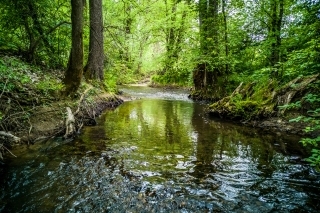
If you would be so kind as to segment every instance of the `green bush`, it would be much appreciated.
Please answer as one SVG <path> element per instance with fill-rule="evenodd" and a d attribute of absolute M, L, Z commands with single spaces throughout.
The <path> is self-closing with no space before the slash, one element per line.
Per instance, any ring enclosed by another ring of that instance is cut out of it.
<path fill-rule="evenodd" d="M 300 116 L 289 121 L 294 122 L 299 122 L 301 121 L 306 123 L 309 125 L 305 128 L 305 132 L 308 133 L 320 131 L 320 108 L 317 108 L 319 103 L 320 103 L 320 96 L 318 95 L 312 94 L 308 94 L 302 99 L 306 102 L 307 102 L 316 107 L 316 108 L 312 109 L 307 112 L 309 116 Z M 311 146 L 313 147 L 311 156 L 306 159 L 309 162 L 318 169 L 320 169 L 320 147 L 319 149 L 320 136 L 315 136 L 317 137 L 310 137 L 302 138 L 300 142 L 305 146 Z"/>

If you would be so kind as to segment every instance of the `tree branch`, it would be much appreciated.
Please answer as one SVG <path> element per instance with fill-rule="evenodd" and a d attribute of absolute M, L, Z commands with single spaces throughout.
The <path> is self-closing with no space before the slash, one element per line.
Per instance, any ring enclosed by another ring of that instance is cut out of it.
<path fill-rule="evenodd" d="M 36 48 L 42 39 L 47 35 L 52 33 L 53 32 L 59 27 L 64 24 L 72 24 L 66 21 L 63 21 L 59 23 L 51 28 L 45 33 L 41 34 L 33 44 L 31 48 L 29 49 L 33 49 Z"/>

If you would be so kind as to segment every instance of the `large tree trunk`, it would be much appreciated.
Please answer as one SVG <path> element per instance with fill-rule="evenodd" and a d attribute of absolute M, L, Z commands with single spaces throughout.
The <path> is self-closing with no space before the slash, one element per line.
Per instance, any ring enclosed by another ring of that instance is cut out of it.
<path fill-rule="evenodd" d="M 166 16 L 168 19 L 169 28 L 166 31 L 166 55 L 164 68 L 162 72 L 160 74 L 164 75 L 165 74 L 171 71 L 174 63 L 177 59 L 176 55 L 174 53 L 177 44 L 176 43 L 176 35 L 177 31 L 175 26 L 176 22 L 176 16 L 177 16 L 176 12 L 177 8 L 177 1 L 175 0 L 172 3 L 172 5 L 168 4 L 168 1 L 165 0 L 166 10 Z"/>
<path fill-rule="evenodd" d="M 76 92 L 81 82 L 83 71 L 83 8 L 84 4 L 83 0 L 71 0 L 72 12 L 71 11 L 72 29 L 72 44 L 67 71 L 66 70 L 64 81 L 66 88 L 66 95 L 68 95 Z"/>
<path fill-rule="evenodd" d="M 200 51 L 202 55 L 206 55 L 207 53 L 208 48 L 207 47 L 207 28 L 208 30 L 207 21 L 207 14 L 208 16 L 207 9 L 207 0 L 199 0 L 199 14 L 200 40 Z"/>
<path fill-rule="evenodd" d="M 103 66 L 104 64 L 104 59 L 103 36 L 103 25 L 102 4 L 102 0 L 91 0 L 89 1 L 90 17 L 90 34 L 89 51 L 89 55 L 87 64 L 85 68 L 85 77 L 88 79 L 103 80 L 104 78 Z"/>
<path fill-rule="evenodd" d="M 225 54 L 227 60 L 228 58 L 229 52 L 228 35 L 228 31 L 227 18 L 226 9 L 225 11 L 226 1 L 228 0 L 222 0 L 222 8 L 224 29 L 224 34 L 225 50 Z M 229 66 L 228 61 L 225 66 L 225 73 L 228 74 L 229 72 Z"/>
<path fill-rule="evenodd" d="M 282 23 L 284 8 L 284 0 L 271 0 L 270 8 L 271 10 L 271 18 L 269 30 L 269 36 L 271 40 L 271 45 L 270 64 L 271 66 L 276 68 L 276 72 L 274 74 L 276 78 L 278 75 L 278 63 L 280 62 L 280 58 L 281 38 L 281 31 Z"/>
<path fill-rule="evenodd" d="M 202 56 L 207 60 L 209 59 L 213 62 L 215 62 L 219 53 L 218 28 L 219 28 L 218 13 L 218 0 L 209 1 L 207 0 L 199 0 L 199 11 L 200 33 L 200 51 Z M 209 87 L 216 87 L 219 75 L 219 71 L 218 67 L 208 66 L 208 63 L 204 62 L 199 63 L 194 72 L 193 78 L 203 78 L 201 79 L 194 79 L 195 86 L 196 90 L 200 88 L 205 90 Z"/>

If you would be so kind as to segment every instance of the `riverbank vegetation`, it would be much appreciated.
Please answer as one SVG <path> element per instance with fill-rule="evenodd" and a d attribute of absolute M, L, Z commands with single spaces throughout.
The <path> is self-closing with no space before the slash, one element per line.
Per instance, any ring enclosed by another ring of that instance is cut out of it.
<path fill-rule="evenodd" d="M 112 93 L 106 93 L 105 88 L 97 86 L 95 87 L 87 83 L 83 82 L 77 92 L 72 98 L 63 96 L 64 89 L 63 80 L 64 73 L 60 70 L 53 70 L 43 67 L 32 65 L 23 61 L 20 57 L 8 56 L 0 56 L 0 87 L 2 88 L 0 94 L 0 156 L 1 160 L 3 151 L 9 151 L 10 148 L 18 143 L 23 143 L 32 144 L 38 141 L 46 140 L 54 136 L 59 135 L 69 137 L 80 131 L 83 125 L 91 125 L 95 124 L 95 119 L 105 108 L 118 106 L 122 101 Z M 71 108 L 73 117 L 74 131 L 66 132 L 66 109 Z"/>
<path fill-rule="evenodd" d="M 260 0 L 256 1 L 230 0 L 199 1 L 183 0 L 141 0 L 103 1 L 99 0 L 79 1 L 52 1 L 44 0 L 16 1 L 2 0 L 0 4 L 0 12 L 1 92 L 1 105 L 0 118 L 2 123 L 7 121 L 9 103 L 16 103 L 18 109 L 24 106 L 47 104 L 63 97 L 78 100 L 85 91 L 93 84 L 96 88 L 116 92 L 116 84 L 135 83 L 150 77 L 152 85 L 192 87 L 190 98 L 198 100 L 208 99 L 213 103 L 210 107 L 211 113 L 224 117 L 233 118 L 245 121 L 273 116 L 287 116 L 285 112 L 292 112 L 288 119 L 307 121 L 309 132 L 318 128 L 319 94 L 319 80 L 318 76 L 320 60 L 320 5 L 318 0 L 293 1 L 285 0 Z M 317 136 L 303 141 L 317 146 Z M 6 132 L 12 129 L 7 126 L 1 126 L 1 130 Z M 23 113 L 28 123 L 28 110 L 23 109 Z M 23 123 L 10 124 L 14 129 Z"/>

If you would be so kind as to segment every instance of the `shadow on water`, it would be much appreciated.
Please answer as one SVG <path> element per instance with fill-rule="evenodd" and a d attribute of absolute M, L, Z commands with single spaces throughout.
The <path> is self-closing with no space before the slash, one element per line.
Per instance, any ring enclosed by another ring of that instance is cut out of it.
<path fill-rule="evenodd" d="M 315 212 L 320 209 L 318 202 L 320 195 L 320 175 L 300 160 L 306 155 L 295 136 L 268 135 L 257 130 L 211 119 L 204 115 L 204 105 L 191 102 L 184 91 L 165 91 L 153 88 L 125 87 L 124 91 L 141 99 L 126 103 L 114 110 L 105 112 L 100 118 L 97 126 L 85 128 L 82 134 L 75 141 L 64 141 L 58 139 L 20 151 L 26 155 L 18 159 L 12 159 L 1 171 L 0 211 L 5 212 Z"/>

